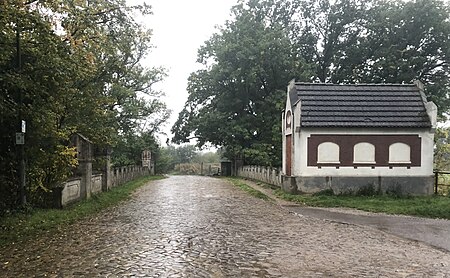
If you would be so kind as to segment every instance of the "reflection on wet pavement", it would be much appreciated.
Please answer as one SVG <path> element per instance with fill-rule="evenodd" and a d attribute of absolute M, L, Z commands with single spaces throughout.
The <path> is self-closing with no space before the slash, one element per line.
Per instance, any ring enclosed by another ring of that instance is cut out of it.
<path fill-rule="evenodd" d="M 291 214 L 277 205 L 254 198 L 223 180 L 203 177 L 175 176 L 168 179 L 153 182 L 137 191 L 132 200 L 89 219 L 84 220 L 54 234 L 42 236 L 33 241 L 0 249 L 0 277 L 223 277 L 322 277 L 328 275 L 341 277 L 382 276 L 390 277 L 450 275 L 450 255 L 421 244 L 405 240 L 377 231 Z"/>

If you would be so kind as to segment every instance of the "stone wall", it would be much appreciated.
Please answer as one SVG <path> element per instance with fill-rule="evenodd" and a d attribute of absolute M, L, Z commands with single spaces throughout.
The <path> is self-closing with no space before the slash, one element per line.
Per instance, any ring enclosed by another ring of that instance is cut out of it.
<path fill-rule="evenodd" d="M 92 165 L 94 156 L 93 147 L 92 143 L 85 137 L 80 134 L 73 134 L 71 137 L 71 146 L 75 147 L 77 151 L 77 157 L 79 164 L 74 173 L 74 177 L 63 183 L 48 193 L 43 206 L 62 208 L 74 202 L 85 199 L 89 199 L 92 195 L 107 191 L 114 187 L 118 186 L 135 179 L 147 175 L 154 175 L 154 161 L 150 160 L 146 162 L 146 167 L 139 166 L 111 167 L 111 149 L 102 150 L 101 155 L 105 160 L 105 164 L 102 170 L 98 173 L 93 173 Z"/>
<path fill-rule="evenodd" d="M 251 165 L 252 166 L 245 166 L 238 168 L 238 172 L 237 175 L 241 177 L 248 178 L 256 180 L 263 182 L 280 187 L 281 187 L 282 183 L 281 176 L 281 169 L 277 168 L 259 166 L 255 166 Z"/>
<path fill-rule="evenodd" d="M 71 203 L 78 201 L 81 199 L 81 178 L 74 178 L 64 183 L 63 186 L 60 197 L 60 200 L 57 201 L 57 205 L 58 207 L 62 207 L 66 206 Z"/>
<path fill-rule="evenodd" d="M 292 194 L 311 193 L 316 193 L 323 190 L 332 189 L 335 194 L 348 194 L 352 193 L 357 194 L 362 191 L 372 190 L 380 194 L 391 194 L 407 196 L 412 196 L 429 195 L 433 194 L 433 190 L 434 180 L 433 176 L 411 177 L 406 176 L 394 177 L 385 176 L 373 177 L 367 176 L 345 177 L 339 176 L 319 177 L 291 177 L 283 176 L 282 179 L 283 180 L 282 189 L 287 192 Z"/>
<path fill-rule="evenodd" d="M 147 167 L 137 166 L 125 166 L 123 167 L 118 167 L 112 168 L 111 175 L 111 187 L 115 187 L 123 184 L 134 179 L 147 175 L 152 174 L 151 169 Z"/>
<path fill-rule="evenodd" d="M 73 203 L 84 199 L 88 199 L 93 195 L 109 190 L 113 187 L 119 186 L 134 179 L 151 174 L 151 169 L 139 166 L 128 166 L 124 167 L 113 168 L 108 171 L 106 171 L 102 174 L 93 174 L 76 178 L 73 178 L 62 184 L 61 188 L 55 188 L 52 193 L 52 206 L 61 208 Z M 87 178 L 90 182 L 88 183 L 84 182 Z M 104 184 L 108 184 L 109 186 L 105 188 Z M 83 197 L 83 191 L 87 193 Z"/>
<path fill-rule="evenodd" d="M 102 183 L 103 175 L 101 174 L 94 174 L 96 175 L 92 175 L 91 180 L 91 194 L 96 194 L 102 192 Z"/>
<path fill-rule="evenodd" d="M 292 194 L 311 193 L 315 193 L 327 189 L 332 189 L 335 194 L 341 194 L 356 193 L 362 190 L 367 190 L 369 187 L 375 191 L 382 194 L 391 193 L 399 195 L 413 196 L 422 195 L 429 195 L 433 194 L 433 185 L 434 183 L 433 176 L 411 177 L 406 176 L 400 177 L 343 177 L 291 177 L 283 176 L 280 170 L 275 168 L 258 166 L 243 166 L 238 169 L 238 176 L 260 181 L 266 183 L 280 187 L 285 191 Z"/>

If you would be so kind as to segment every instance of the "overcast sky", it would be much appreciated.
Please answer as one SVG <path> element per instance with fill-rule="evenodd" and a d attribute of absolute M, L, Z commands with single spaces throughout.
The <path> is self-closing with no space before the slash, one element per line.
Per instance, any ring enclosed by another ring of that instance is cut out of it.
<path fill-rule="evenodd" d="M 187 98 L 187 79 L 190 73 L 199 68 L 199 64 L 196 64 L 197 50 L 216 30 L 216 25 L 223 25 L 226 20 L 230 18 L 230 8 L 238 2 L 235 0 L 145 0 L 146 3 L 152 6 L 153 15 L 150 15 L 143 19 L 146 25 L 153 30 L 152 40 L 155 47 L 144 62 L 144 66 L 162 66 L 168 69 L 168 77 L 154 88 L 166 92 L 165 102 L 172 111 L 172 115 L 164 129 L 171 139 L 170 129 L 176 120 Z M 139 0 L 129 0 L 130 3 L 140 3 L 145 2 Z M 159 139 L 164 143 L 167 137 L 163 136 Z"/>

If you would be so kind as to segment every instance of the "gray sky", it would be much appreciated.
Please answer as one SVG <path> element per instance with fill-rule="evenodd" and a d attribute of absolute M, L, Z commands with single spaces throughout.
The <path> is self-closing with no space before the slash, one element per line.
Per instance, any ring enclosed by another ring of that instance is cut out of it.
<path fill-rule="evenodd" d="M 152 6 L 153 15 L 149 15 L 143 20 L 147 26 L 153 30 L 152 40 L 155 47 L 143 64 L 148 67 L 155 66 L 162 66 L 168 69 L 168 77 L 154 88 L 166 92 L 165 102 L 172 111 L 172 115 L 164 129 L 171 139 L 170 129 L 176 120 L 187 98 L 187 79 L 190 73 L 199 68 L 199 64 L 196 64 L 197 50 L 216 30 L 215 26 L 219 25 L 223 25 L 226 20 L 230 18 L 230 8 L 237 3 L 237 0 L 191 0 L 187 1 L 179 0 L 147 0 L 146 3 Z M 131 4 L 145 2 L 138 0 L 128 0 Z M 164 143 L 167 137 L 163 136 L 159 138 Z"/>

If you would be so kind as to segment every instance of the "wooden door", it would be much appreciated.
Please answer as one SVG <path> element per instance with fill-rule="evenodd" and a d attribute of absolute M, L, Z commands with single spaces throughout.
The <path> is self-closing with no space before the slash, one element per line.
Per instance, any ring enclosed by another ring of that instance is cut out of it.
<path fill-rule="evenodd" d="M 292 156 L 292 135 L 287 135 L 286 138 L 286 152 L 285 156 L 286 162 L 285 160 L 286 170 L 286 174 L 287 176 L 291 176 L 291 172 Z"/>

